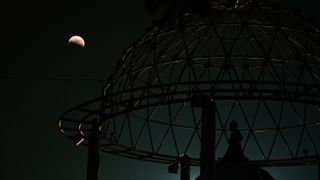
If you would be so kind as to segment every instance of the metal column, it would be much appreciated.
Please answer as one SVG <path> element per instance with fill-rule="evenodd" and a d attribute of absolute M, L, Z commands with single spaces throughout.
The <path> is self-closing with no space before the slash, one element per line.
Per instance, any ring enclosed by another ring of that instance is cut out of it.
<path fill-rule="evenodd" d="M 88 141 L 88 152 L 87 171 L 87 180 L 98 180 L 99 172 L 99 161 L 100 157 L 99 150 L 100 152 L 99 133 L 99 123 L 96 121 L 95 121 L 93 126 L 92 131 L 89 136 Z"/>
<path fill-rule="evenodd" d="M 180 176 L 180 180 L 190 180 L 190 157 L 187 155 L 183 155 L 180 160 L 181 169 Z"/>
<path fill-rule="evenodd" d="M 318 162 L 317 167 L 318 165 L 318 179 L 320 180 L 320 156 L 317 157 Z"/>
<path fill-rule="evenodd" d="M 191 102 L 193 107 L 202 107 L 202 111 L 201 134 L 201 138 L 200 169 L 200 179 L 203 180 L 214 180 L 215 178 L 215 142 L 216 120 L 216 108 L 214 100 L 209 96 L 195 96 L 193 97 L 192 98 L 192 102 Z"/>

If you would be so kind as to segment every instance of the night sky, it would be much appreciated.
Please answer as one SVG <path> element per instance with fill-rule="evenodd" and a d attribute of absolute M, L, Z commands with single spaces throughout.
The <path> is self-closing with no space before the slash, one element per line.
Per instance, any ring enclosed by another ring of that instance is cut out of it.
<path fill-rule="evenodd" d="M 142 0 L 126 0 L 106 1 L 100 2 L 85 1 L 87 2 L 66 1 L 62 3 L 44 1 L 40 4 L 35 2 L 6 2 L 2 13 L 1 34 L 0 73 L 1 141 L 1 168 L 0 179 L 7 180 L 21 180 L 25 179 L 40 180 L 68 180 L 73 179 L 86 180 L 86 160 L 87 152 L 85 147 L 75 147 L 70 140 L 59 133 L 57 126 L 57 120 L 62 113 L 70 108 L 100 95 L 101 89 L 122 52 L 126 48 L 143 33 L 155 18 L 159 17 L 159 13 L 150 15 L 144 8 Z M 101 162 L 100 179 L 121 180 L 172 180 L 179 179 L 178 175 L 168 174 L 166 165 L 133 160 L 107 154 L 102 154 Z M 291 168 L 271 168 L 267 170 L 278 180 L 299 180 L 303 179 L 313 180 L 317 179 L 316 167 L 312 166 Z M 315 16 L 320 21 L 320 0 L 280 0 L 282 5 L 291 9 L 299 8 L 306 15 Z M 70 46 L 67 42 L 72 35 L 81 35 L 86 41 L 87 47 Z M 194 179 L 198 174 L 194 172 L 191 177 Z"/>

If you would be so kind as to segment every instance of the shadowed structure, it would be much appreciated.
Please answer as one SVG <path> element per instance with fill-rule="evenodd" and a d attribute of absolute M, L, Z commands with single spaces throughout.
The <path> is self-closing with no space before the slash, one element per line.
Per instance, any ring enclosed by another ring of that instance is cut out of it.
<path fill-rule="evenodd" d="M 238 123 L 235 121 L 231 121 L 229 125 L 231 132 L 232 132 L 230 136 L 229 142 L 229 146 L 227 152 L 221 160 L 221 162 L 216 165 L 216 173 L 215 180 L 232 180 L 236 179 L 251 180 L 274 180 L 274 178 L 267 172 L 258 166 L 249 164 L 249 160 L 243 153 L 242 148 L 240 143 L 242 139 L 242 136 L 238 129 Z M 201 180 L 202 178 L 200 176 L 195 180 Z"/>
<path fill-rule="evenodd" d="M 243 153 L 243 151 L 241 145 L 241 140 L 242 142 L 243 138 L 239 130 L 238 129 L 238 123 L 235 121 L 231 121 L 229 125 L 231 131 L 231 135 L 229 139 L 229 146 L 225 155 L 223 156 L 222 161 L 227 162 L 248 162 L 249 160 Z"/>
<path fill-rule="evenodd" d="M 80 133 L 84 135 L 84 144 L 88 146 L 88 138 L 94 124 L 93 119 L 99 118 L 99 134 L 101 151 L 130 158 L 167 164 L 180 161 L 182 154 L 189 154 L 191 167 L 201 165 L 202 139 L 204 130 L 210 130 L 214 134 L 213 161 L 221 173 L 223 168 L 234 158 L 232 154 L 239 151 L 239 146 L 250 161 L 246 162 L 248 168 L 254 168 L 262 174 L 266 174 L 260 167 L 305 165 L 318 163 L 319 148 L 320 112 L 320 31 L 314 23 L 307 21 L 296 13 L 275 5 L 263 1 L 241 0 L 237 1 L 213 0 L 208 2 L 209 8 L 204 14 L 200 14 L 188 6 L 182 6 L 166 13 L 164 17 L 169 16 L 171 20 L 164 18 L 160 24 L 155 24 L 124 51 L 105 86 L 102 96 L 77 106 L 65 112 L 59 120 L 59 129 L 66 136 L 71 138 Z M 203 125 L 203 109 L 192 106 L 192 96 L 208 96 L 215 104 L 214 124 L 209 127 Z M 233 118 L 238 121 L 240 127 L 228 129 L 228 125 Z M 302 149 L 308 149 L 309 155 L 305 155 Z M 246 159 L 240 152 L 239 159 Z M 229 140 L 228 132 L 233 134 Z M 245 171 L 238 168 L 239 173 Z M 229 144 L 231 149 L 227 150 Z"/>

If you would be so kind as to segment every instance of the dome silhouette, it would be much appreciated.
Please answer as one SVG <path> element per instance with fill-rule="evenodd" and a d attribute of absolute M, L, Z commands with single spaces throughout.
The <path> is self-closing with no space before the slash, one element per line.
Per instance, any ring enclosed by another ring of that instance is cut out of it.
<path fill-rule="evenodd" d="M 195 95 L 207 96 L 216 103 L 216 141 L 215 150 L 217 163 L 222 163 L 220 159 L 227 151 L 230 132 L 228 125 L 234 119 L 240 124 L 238 128 L 243 137 L 241 144 L 245 156 L 249 158 L 248 167 L 288 166 L 317 163 L 320 144 L 319 133 L 320 99 L 320 31 L 316 22 L 308 21 L 296 11 L 290 11 L 278 5 L 262 1 L 241 0 L 226 7 L 226 1 L 213 0 L 208 2 L 210 10 L 202 15 L 191 9 L 186 8 L 177 10 L 169 23 L 156 22 L 123 53 L 107 82 L 102 96 L 72 108 L 62 115 L 59 122 L 59 128 L 64 135 L 71 137 L 80 132 L 86 137 L 93 125 L 92 119 L 100 116 L 101 134 L 101 151 L 134 159 L 170 164 L 177 160 L 183 154 L 188 154 L 191 159 L 191 165 L 199 165 L 200 159 L 201 109 L 192 106 L 191 99 Z M 303 149 L 308 149 L 308 156 L 304 153 Z"/>

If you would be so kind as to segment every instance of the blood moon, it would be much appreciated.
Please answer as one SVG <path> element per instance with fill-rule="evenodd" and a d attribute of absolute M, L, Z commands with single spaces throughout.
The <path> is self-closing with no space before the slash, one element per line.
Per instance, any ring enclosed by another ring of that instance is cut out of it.
<path fill-rule="evenodd" d="M 68 43 L 77 45 L 83 47 L 85 47 L 85 41 L 84 40 L 81 36 L 75 35 L 71 37 L 70 38 L 68 41 Z"/>

